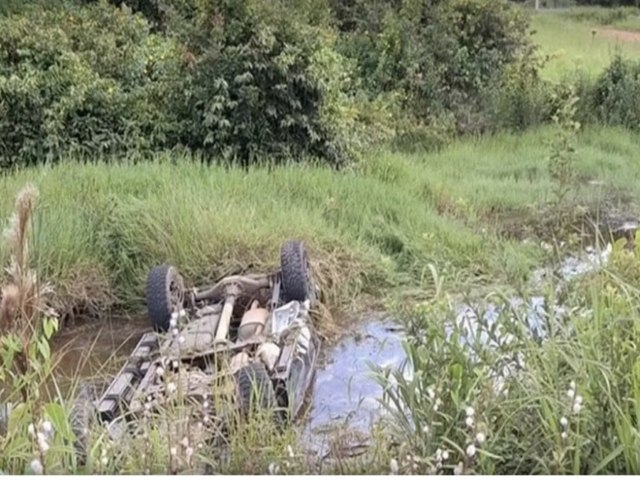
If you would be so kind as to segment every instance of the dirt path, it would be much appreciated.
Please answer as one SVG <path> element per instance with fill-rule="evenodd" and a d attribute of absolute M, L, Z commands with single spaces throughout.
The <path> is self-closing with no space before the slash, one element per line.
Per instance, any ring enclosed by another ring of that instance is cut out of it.
<path fill-rule="evenodd" d="M 597 29 L 597 35 L 607 38 L 611 38 L 625 42 L 640 42 L 640 33 L 636 32 L 625 31 L 612 29 Z"/>

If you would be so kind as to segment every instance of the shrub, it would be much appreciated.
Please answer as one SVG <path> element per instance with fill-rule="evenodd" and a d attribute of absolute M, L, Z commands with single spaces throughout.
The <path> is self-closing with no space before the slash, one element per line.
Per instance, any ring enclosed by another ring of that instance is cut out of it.
<path fill-rule="evenodd" d="M 502 71 L 519 56 L 521 51 L 529 42 L 526 34 L 527 20 L 517 8 L 504 1 L 470 0 L 419 0 L 363 2 L 354 1 L 332 7 L 339 26 L 344 32 L 340 48 L 343 53 L 356 60 L 364 88 L 374 97 L 382 92 L 398 91 L 404 100 L 403 107 L 423 123 L 430 124 L 436 118 L 453 114 L 458 132 L 482 130 L 486 122 L 481 99 L 488 85 L 501 75 Z"/>
<path fill-rule="evenodd" d="M 182 131 L 184 143 L 209 155 L 218 155 L 248 164 L 261 157 L 272 157 L 276 159 L 298 159 L 304 156 L 320 157 L 337 166 L 350 157 L 348 137 L 350 121 L 344 109 L 343 84 L 349 80 L 345 62 L 332 48 L 334 39 L 330 31 L 301 21 L 295 13 L 287 10 L 286 2 L 262 2 L 251 0 L 232 2 L 218 1 L 196 4 L 193 18 L 182 26 L 189 52 L 193 57 L 193 70 L 184 107 L 188 126 Z"/>
<path fill-rule="evenodd" d="M 504 128 L 514 130 L 522 130 L 537 125 L 550 119 L 553 110 L 552 97 L 552 86 L 539 77 L 539 73 L 544 60 L 532 50 L 521 55 L 517 60 L 506 66 L 502 75 L 486 88 L 486 92 L 483 96 L 485 108 L 490 112 L 492 118 L 491 123 L 494 128 Z"/>
<path fill-rule="evenodd" d="M 640 62 L 625 61 L 621 56 L 617 55 L 609 66 L 600 76 L 596 82 L 590 101 L 593 110 L 598 120 L 608 125 L 619 125 L 634 129 L 638 129 L 640 125 Z"/>
<path fill-rule="evenodd" d="M 57 9 L 31 12 L 21 17 L 7 17 L 0 20 L 0 102 L 0 166 L 7 167 L 23 163 L 30 164 L 45 160 L 54 161 L 65 153 L 74 152 L 91 155 L 132 151 L 142 152 L 165 146 L 178 127 L 178 120 L 169 104 L 180 84 L 181 69 L 178 45 L 173 40 L 150 35 L 147 23 L 140 17 L 102 2 L 92 8 Z"/>

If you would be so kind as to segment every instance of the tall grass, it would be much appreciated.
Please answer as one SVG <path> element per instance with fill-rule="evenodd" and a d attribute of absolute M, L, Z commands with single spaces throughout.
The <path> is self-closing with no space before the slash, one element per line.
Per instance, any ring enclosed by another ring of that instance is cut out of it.
<path fill-rule="evenodd" d="M 277 267 L 279 247 L 289 237 L 306 239 L 330 305 L 347 305 L 358 295 L 367 293 L 378 297 L 393 285 L 431 289 L 425 265 L 432 262 L 449 275 L 450 283 L 460 286 L 519 282 L 543 256 L 542 250 L 522 243 L 508 231 L 525 232 L 539 223 L 539 206 L 549 201 L 553 186 L 546 168 L 548 128 L 519 135 L 500 134 L 494 137 L 459 142 L 439 153 L 406 155 L 381 152 L 371 156 L 350 173 L 309 166 L 256 167 L 247 170 L 202 165 L 184 158 L 160 158 L 156 163 L 78 164 L 67 162 L 57 166 L 25 170 L 0 178 L 0 213 L 8 214 L 11 199 L 26 181 L 32 181 L 40 190 L 41 204 L 34 229 L 33 264 L 40 277 L 56 286 L 55 307 L 62 312 L 104 313 L 113 308 L 142 308 L 145 277 L 151 266 L 164 262 L 174 263 L 190 281 L 199 284 L 242 269 L 260 270 Z M 576 169 L 581 180 L 581 200 L 597 203 L 613 190 L 635 192 L 638 173 L 633 167 L 637 137 L 618 129 L 598 129 L 582 133 L 577 142 Z M 604 190 L 586 184 L 590 178 L 605 181 Z M 0 261 L 8 261 L 8 251 L 1 247 Z"/>
<path fill-rule="evenodd" d="M 548 311 L 543 320 L 546 338 L 537 338 L 526 327 L 524 308 L 509 307 L 509 300 L 498 293 L 489 298 L 504 309 L 494 322 L 479 321 L 474 330 L 456 316 L 453 301 L 444 289 L 433 300 L 416 307 L 402 307 L 398 311 L 407 324 L 410 332 L 405 345 L 411 372 L 377 370 L 377 374 L 388 395 L 383 401 L 389 408 L 393 438 L 400 447 L 394 452 L 400 463 L 400 472 L 409 472 L 418 463 L 420 473 L 535 474 L 639 474 L 638 453 L 639 442 L 638 407 L 640 388 L 637 352 L 640 291 L 637 287 L 640 269 L 639 250 L 630 253 L 619 243 L 614 247 L 612 265 L 605 271 L 591 275 L 567 287 L 563 300 L 564 313 Z M 555 305 L 554 285 L 548 285 L 547 305 Z M 477 316 L 484 318 L 481 306 Z"/>

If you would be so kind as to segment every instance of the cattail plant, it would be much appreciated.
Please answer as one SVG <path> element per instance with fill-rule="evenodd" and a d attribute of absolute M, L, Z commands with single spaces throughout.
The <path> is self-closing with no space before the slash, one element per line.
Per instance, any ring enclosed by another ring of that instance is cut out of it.
<path fill-rule="evenodd" d="M 40 398 L 40 387 L 51 373 L 50 340 L 57 327 L 55 316 L 46 303 L 52 290 L 49 285 L 39 283 L 35 271 L 31 269 L 29 241 L 33 214 L 38 194 L 35 186 L 27 185 L 17 196 L 14 212 L 4 233 L 4 238 L 11 256 L 4 283 L 1 288 L 0 313 L 0 350 L 2 361 L 0 365 L 0 381 L 6 390 L 1 395 L 11 401 L 17 396 L 22 402 L 31 420 L 28 430 L 34 456 L 28 468 L 32 473 L 46 473 L 46 460 L 53 429 L 50 421 L 45 419 L 45 407 Z M 15 459 L 9 464 L 1 467 L 19 471 L 22 467 L 19 461 Z M 11 442 L 15 435 L 7 435 L 5 441 Z M 38 424 L 45 430 L 35 432 Z"/>
<path fill-rule="evenodd" d="M 0 330 L 5 340 L 11 335 L 17 342 L 12 345 L 15 356 L 11 366 L 13 379 L 24 376 L 27 372 L 29 352 L 33 337 L 42 331 L 45 314 L 52 313 L 47 306 L 47 299 L 52 290 L 48 284 L 39 284 L 35 271 L 30 268 L 29 262 L 30 258 L 29 237 L 33 213 L 38 195 L 37 189 L 28 183 L 17 195 L 15 210 L 4 233 L 8 248 L 11 253 L 10 263 L 6 270 L 7 276 L 6 282 L 1 291 L 0 312 Z M 25 388 L 20 389 L 24 401 L 28 400 Z"/>

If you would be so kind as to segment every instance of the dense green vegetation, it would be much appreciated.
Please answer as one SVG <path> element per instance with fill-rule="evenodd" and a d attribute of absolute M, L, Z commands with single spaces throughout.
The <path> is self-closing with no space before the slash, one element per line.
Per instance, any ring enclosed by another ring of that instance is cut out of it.
<path fill-rule="evenodd" d="M 348 473 L 637 473 L 637 368 L 635 356 L 639 269 L 636 253 L 616 244 L 610 267 L 557 290 L 554 279 L 533 286 L 533 271 L 594 240 L 591 223 L 610 211 L 633 213 L 639 191 L 640 49 L 630 42 L 616 52 L 599 28 L 636 28 L 638 8 L 581 8 L 535 13 L 507 0 L 275 0 L 136 0 L 123 5 L 117 0 L 6 1 L 0 5 L 0 210 L 8 219 L 19 191 L 29 182 L 40 192 L 31 223 L 32 190 L 19 194 L 15 219 L 7 224 L 9 241 L 0 245 L 0 263 L 10 266 L 0 302 L 0 399 L 19 403 L 0 439 L 0 470 L 9 472 L 186 473 L 207 464 L 212 471 L 234 473 L 307 473 L 318 470 L 305 454 L 295 428 L 279 434 L 260 419 L 238 426 L 225 446 L 198 443 L 191 425 L 176 422 L 184 413 L 170 409 L 143 423 L 141 432 L 116 443 L 107 439 L 103 425 L 93 425 L 88 465 L 78 467 L 68 417 L 73 391 L 49 389 L 56 370 L 49 339 L 71 314 L 99 319 L 114 312 L 137 313 L 143 308 L 144 279 L 151 266 L 168 260 L 196 285 L 249 268 L 257 271 L 274 265 L 283 239 L 296 237 L 306 241 L 330 311 L 317 326 L 330 342 L 341 334 L 349 308 L 390 307 L 410 329 L 405 346 L 413 368 L 412 379 L 383 369 L 376 373 L 387 392 L 384 404 L 397 407 L 390 426 L 363 458 L 323 464 L 323 472 Z M 550 303 L 558 293 L 569 316 L 544 319 L 552 337 L 542 342 L 505 314 L 496 323 L 513 337 L 495 349 L 478 340 L 467 346 L 453 341 L 465 333 L 452 316 L 460 294 L 477 300 L 494 291 L 493 297 L 544 295 Z M 497 392 L 493 383 L 494 366 L 516 359 L 527 364 Z M 60 324 L 47 318 L 45 306 L 53 306 L 62 318 Z M 177 428 L 168 435 L 161 429 L 165 420 Z M 26 225 L 33 226 L 26 256 Z M 211 402 L 225 400 L 222 387 Z"/>
<path fill-rule="evenodd" d="M 315 159 L 340 167 L 364 158 L 369 147 L 382 144 L 431 149 L 445 145 L 458 135 L 522 128 L 551 121 L 567 82 L 552 83 L 560 74 L 538 74 L 546 61 L 544 54 L 557 52 L 549 36 L 558 31 L 560 15 L 540 14 L 534 20 L 544 50 L 537 52 L 529 36 L 529 13 L 506 1 L 472 0 L 353 1 L 263 2 L 140 1 L 126 7 L 118 2 L 69 0 L 51 3 L 7 6 L 0 22 L 3 35 L 0 44 L 0 165 L 6 168 L 57 161 L 68 155 L 94 160 L 123 155 L 140 159 L 162 151 L 185 152 L 209 161 L 225 159 L 247 164 L 269 158 L 273 161 Z M 637 88 L 634 59 L 625 57 L 602 73 L 607 42 L 598 40 L 598 55 L 585 55 L 600 68 L 589 77 L 578 78 L 582 109 L 591 115 L 582 122 L 636 125 L 632 114 Z M 585 46 L 588 21 L 611 24 L 632 19 L 635 11 L 628 8 L 606 15 L 594 8 L 587 14 L 563 13 L 577 29 L 569 39 L 567 54 L 574 59 L 576 48 Z"/>

